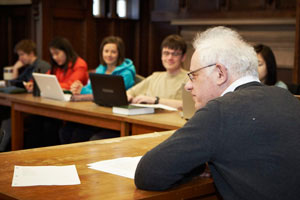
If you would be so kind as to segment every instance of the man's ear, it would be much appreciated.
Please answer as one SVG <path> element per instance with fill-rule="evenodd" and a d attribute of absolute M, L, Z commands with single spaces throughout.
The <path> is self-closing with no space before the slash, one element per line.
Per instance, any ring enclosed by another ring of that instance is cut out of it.
<path fill-rule="evenodd" d="M 227 82 L 228 78 L 228 73 L 227 69 L 224 65 L 220 64 L 216 64 L 217 76 L 217 84 L 220 86 Z"/>

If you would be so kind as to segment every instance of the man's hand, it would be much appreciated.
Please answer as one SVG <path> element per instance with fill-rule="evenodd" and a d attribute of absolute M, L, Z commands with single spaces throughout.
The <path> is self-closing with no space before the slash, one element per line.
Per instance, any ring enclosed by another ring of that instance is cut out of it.
<path fill-rule="evenodd" d="M 30 82 L 25 82 L 24 80 L 23 84 L 27 91 L 28 92 L 32 92 L 33 90 L 33 82 L 29 81 Z"/>
<path fill-rule="evenodd" d="M 77 80 L 76 81 L 75 80 L 71 86 L 70 85 L 70 90 L 72 93 L 73 94 L 80 94 L 81 91 L 83 87 L 83 83 L 82 85 L 81 81 Z"/>
<path fill-rule="evenodd" d="M 132 103 L 142 103 L 149 104 L 153 104 L 155 103 L 156 97 L 144 96 L 145 95 L 140 95 L 135 97 L 134 97 L 131 102 Z"/>

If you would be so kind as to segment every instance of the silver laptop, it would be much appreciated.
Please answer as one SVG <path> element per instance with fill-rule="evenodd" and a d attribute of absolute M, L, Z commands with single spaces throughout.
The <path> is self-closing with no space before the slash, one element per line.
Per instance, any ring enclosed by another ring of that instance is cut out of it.
<path fill-rule="evenodd" d="M 195 103 L 190 92 L 189 92 L 184 89 L 184 84 L 182 87 L 182 96 L 183 106 L 182 108 L 183 112 L 182 117 L 186 119 L 190 119 L 194 114 L 196 110 L 195 107 Z"/>
<path fill-rule="evenodd" d="M 45 74 L 37 73 L 33 73 L 33 76 L 36 82 L 37 83 L 41 93 L 41 97 L 49 98 L 51 99 L 63 101 L 69 101 L 71 97 L 71 94 L 64 94 L 64 93 L 55 75 Z"/>

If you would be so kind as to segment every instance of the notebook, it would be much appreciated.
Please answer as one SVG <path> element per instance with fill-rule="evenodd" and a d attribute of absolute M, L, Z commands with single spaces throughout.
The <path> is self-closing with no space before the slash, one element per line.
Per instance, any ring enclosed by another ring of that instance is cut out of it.
<path fill-rule="evenodd" d="M 51 99 L 63 101 L 69 101 L 71 97 L 71 94 L 64 94 L 64 93 L 55 75 L 47 74 L 36 73 L 32 73 L 35 80 L 40 90 L 41 97 L 49 98 Z"/>
<path fill-rule="evenodd" d="M 128 103 L 125 86 L 124 84 L 123 77 L 121 76 L 116 75 L 112 75 L 93 73 L 89 73 L 89 75 L 93 92 L 94 100 L 95 103 L 101 106 L 111 107 L 115 106 L 119 106 L 128 105 Z"/>
<path fill-rule="evenodd" d="M 182 87 L 182 94 L 183 108 L 182 106 L 183 113 L 182 117 L 186 119 L 190 119 L 194 114 L 196 110 L 195 107 L 195 103 L 192 97 L 191 93 L 185 90 L 184 85 Z"/>

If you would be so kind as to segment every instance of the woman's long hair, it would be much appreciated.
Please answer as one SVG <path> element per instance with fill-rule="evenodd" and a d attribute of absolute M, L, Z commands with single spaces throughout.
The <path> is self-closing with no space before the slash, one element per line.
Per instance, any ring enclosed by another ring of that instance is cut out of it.
<path fill-rule="evenodd" d="M 257 44 L 259 45 L 255 45 L 254 48 L 257 54 L 259 54 L 260 53 L 264 60 L 266 64 L 267 72 L 267 74 L 265 82 L 266 85 L 275 85 L 277 81 L 277 66 L 275 57 L 270 47 L 267 46 L 262 44 Z"/>
<path fill-rule="evenodd" d="M 49 49 L 52 48 L 58 49 L 63 51 L 66 55 L 66 62 L 61 66 L 58 65 L 52 57 L 52 55 L 50 61 L 52 66 L 51 73 L 55 73 L 53 72 L 57 69 L 55 68 L 62 68 L 66 74 L 66 71 L 67 73 L 69 63 L 71 62 L 71 67 L 72 69 L 74 65 L 78 56 L 76 52 L 74 50 L 71 44 L 66 38 L 60 37 L 56 37 L 51 41 L 49 45 Z"/>

